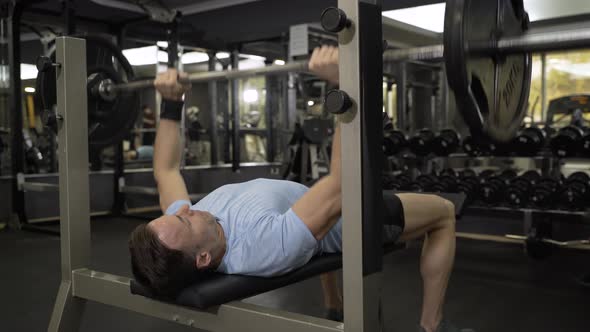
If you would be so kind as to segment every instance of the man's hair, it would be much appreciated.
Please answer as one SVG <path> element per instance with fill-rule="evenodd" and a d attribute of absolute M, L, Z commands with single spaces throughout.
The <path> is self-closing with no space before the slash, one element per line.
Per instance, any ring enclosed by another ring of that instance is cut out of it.
<path fill-rule="evenodd" d="M 137 226 L 132 233 L 129 240 L 129 248 L 131 256 L 132 271 L 135 278 L 139 283 L 148 288 L 153 292 L 155 296 L 164 297 L 174 297 L 184 288 L 209 273 L 205 271 L 199 271 L 196 266 L 195 257 L 180 250 L 171 249 L 164 245 L 158 238 L 155 232 L 144 224 Z"/>

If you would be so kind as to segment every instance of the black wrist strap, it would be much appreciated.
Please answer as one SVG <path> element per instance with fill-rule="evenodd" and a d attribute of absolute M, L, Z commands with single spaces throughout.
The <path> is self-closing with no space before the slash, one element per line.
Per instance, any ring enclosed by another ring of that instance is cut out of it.
<path fill-rule="evenodd" d="M 163 99 L 161 104 L 160 115 L 160 119 L 167 119 L 176 121 L 180 121 L 182 117 L 182 113 L 184 102 L 182 101 L 178 101 Z"/>

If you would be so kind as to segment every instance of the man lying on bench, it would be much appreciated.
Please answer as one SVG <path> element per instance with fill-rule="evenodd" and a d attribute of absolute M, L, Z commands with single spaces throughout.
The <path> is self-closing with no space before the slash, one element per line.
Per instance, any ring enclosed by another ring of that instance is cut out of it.
<path fill-rule="evenodd" d="M 212 271 L 253 276 L 268 277 L 281 275 L 303 266 L 315 255 L 323 253 L 338 253 L 342 252 L 340 132 L 338 125 L 334 135 L 330 173 L 310 188 L 290 181 L 262 179 L 222 186 L 211 193 L 196 204 L 191 205 L 185 184 L 179 170 L 181 156 L 180 125 L 183 95 L 190 87 L 179 84 L 176 77 L 185 75 L 172 69 L 156 77 L 155 85 L 164 100 L 155 142 L 154 173 L 157 182 L 163 216 L 135 229 L 131 235 L 129 243 L 133 273 L 137 281 L 161 296 L 176 294 L 195 280 L 193 276 L 197 272 L 205 276 Z M 422 312 L 419 331 L 455 331 L 443 317 L 443 302 L 454 259 L 455 247 L 455 210 L 452 203 L 437 196 L 413 194 L 390 195 L 383 196 L 386 210 L 384 240 L 390 242 L 410 240 L 426 236 L 420 264 L 424 290 Z M 314 50 L 309 63 L 310 70 L 320 77 L 333 83 L 338 84 L 338 48 L 322 47 Z M 333 275 L 323 277 L 324 288 L 331 293 L 335 287 Z"/>

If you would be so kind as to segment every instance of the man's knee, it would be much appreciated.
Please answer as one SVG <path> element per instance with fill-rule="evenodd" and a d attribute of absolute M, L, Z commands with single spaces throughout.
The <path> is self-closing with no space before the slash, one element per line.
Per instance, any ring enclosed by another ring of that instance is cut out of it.
<path fill-rule="evenodd" d="M 452 201 L 439 197 L 439 204 L 441 205 L 440 214 L 439 219 L 440 217 L 440 222 L 446 225 L 454 228 L 455 226 L 455 220 L 456 212 L 455 205 Z"/>
<path fill-rule="evenodd" d="M 452 201 L 445 199 L 443 199 L 444 203 L 443 204 L 445 205 L 447 212 L 447 217 L 450 219 L 454 222 L 456 214 L 456 209 L 455 205 Z"/>

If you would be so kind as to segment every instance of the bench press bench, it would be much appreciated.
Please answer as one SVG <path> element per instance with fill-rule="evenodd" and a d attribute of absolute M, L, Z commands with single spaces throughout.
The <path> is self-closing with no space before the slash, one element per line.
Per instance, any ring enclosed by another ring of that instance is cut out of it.
<path fill-rule="evenodd" d="M 131 293 L 165 302 L 169 302 L 202 310 L 229 302 L 246 298 L 283 287 L 325 273 L 342 268 L 342 256 L 338 254 L 326 254 L 314 257 L 305 265 L 289 273 L 279 276 L 270 278 L 238 275 L 230 275 L 219 273 L 214 273 L 208 279 L 203 280 L 184 289 L 173 299 L 157 297 L 148 289 L 135 280 L 131 279 L 130 288 Z M 456 215 L 460 216 L 465 198 L 464 194 L 437 194 L 455 203 Z M 405 244 L 384 244 L 384 254 L 405 248 Z"/>

